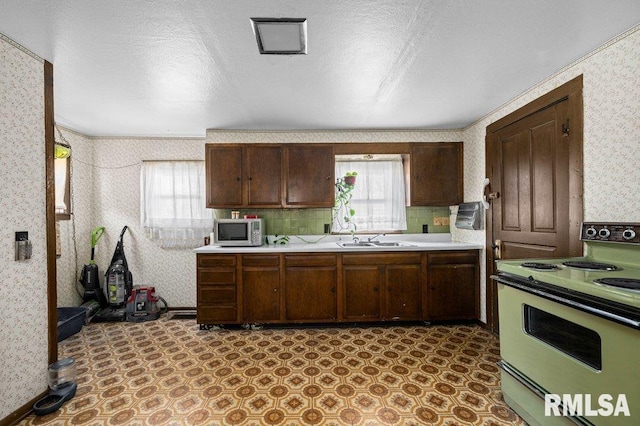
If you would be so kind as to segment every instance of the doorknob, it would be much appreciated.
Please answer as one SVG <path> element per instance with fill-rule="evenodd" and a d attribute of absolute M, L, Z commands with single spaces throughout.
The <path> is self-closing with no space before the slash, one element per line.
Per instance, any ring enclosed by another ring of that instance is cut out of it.
<path fill-rule="evenodd" d="M 492 247 L 494 250 L 494 258 L 495 260 L 499 260 L 503 257 L 501 256 L 502 246 L 502 242 L 500 239 L 496 239 Z"/>

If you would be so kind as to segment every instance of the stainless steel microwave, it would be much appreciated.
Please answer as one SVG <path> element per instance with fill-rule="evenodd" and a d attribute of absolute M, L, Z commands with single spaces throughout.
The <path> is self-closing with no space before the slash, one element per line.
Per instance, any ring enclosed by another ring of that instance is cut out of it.
<path fill-rule="evenodd" d="M 249 219 L 214 219 L 214 240 L 212 244 L 222 246 L 260 246 L 264 244 L 265 231 L 264 220 L 259 218 L 253 218 Z"/>

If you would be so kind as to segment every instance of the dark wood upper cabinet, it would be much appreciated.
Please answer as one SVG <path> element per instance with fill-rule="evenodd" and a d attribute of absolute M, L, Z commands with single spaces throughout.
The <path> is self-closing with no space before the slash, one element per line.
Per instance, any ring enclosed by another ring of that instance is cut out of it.
<path fill-rule="evenodd" d="M 419 143 L 413 144 L 411 153 L 410 202 L 412 206 L 447 206 L 460 204 L 463 200 L 463 142 L 443 142 L 441 143 Z"/>
<path fill-rule="evenodd" d="M 259 145 L 244 146 L 244 153 L 246 178 L 246 205 L 249 207 L 281 207 L 282 155 L 282 150 L 281 146 Z"/>
<path fill-rule="evenodd" d="M 282 202 L 282 178 L 282 147 L 278 145 L 264 145 L 260 144 L 240 145 L 207 144 L 205 149 L 206 167 L 207 208 L 229 208 L 252 207 L 275 208 L 280 207 Z"/>
<path fill-rule="evenodd" d="M 207 191 L 207 207 L 238 207 L 242 206 L 242 149 L 240 146 L 220 146 L 207 144 L 205 150 L 206 187 Z"/>
<path fill-rule="evenodd" d="M 332 144 L 291 144 L 285 146 L 284 179 L 285 187 L 285 194 L 284 207 L 333 207 L 335 194 L 334 180 L 335 170 L 335 162 Z"/>

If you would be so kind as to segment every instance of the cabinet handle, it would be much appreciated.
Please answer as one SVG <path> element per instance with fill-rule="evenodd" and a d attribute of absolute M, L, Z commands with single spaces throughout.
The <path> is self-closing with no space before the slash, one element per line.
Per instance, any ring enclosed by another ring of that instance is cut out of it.
<path fill-rule="evenodd" d="M 251 181 L 252 179 L 251 175 L 250 177 L 249 175 L 248 180 Z"/>
<path fill-rule="evenodd" d="M 331 290 L 332 293 L 335 293 L 336 291 L 335 287 L 332 287 Z"/>
<path fill-rule="evenodd" d="M 331 176 L 326 176 L 326 180 L 330 180 L 331 178 Z"/>
<path fill-rule="evenodd" d="M 241 181 L 241 177 L 237 177 L 237 181 Z"/>
<path fill-rule="evenodd" d="M 374 287 L 373 290 L 377 292 L 378 291 L 378 287 Z"/>
<path fill-rule="evenodd" d="M 279 289 L 275 288 L 274 287 L 273 292 L 277 292 L 278 290 Z"/>

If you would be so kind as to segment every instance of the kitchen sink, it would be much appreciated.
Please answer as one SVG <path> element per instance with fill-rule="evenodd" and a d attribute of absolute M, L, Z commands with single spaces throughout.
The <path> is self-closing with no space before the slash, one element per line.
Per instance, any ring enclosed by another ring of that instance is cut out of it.
<path fill-rule="evenodd" d="M 412 246 L 412 245 L 407 243 L 401 242 L 387 242 L 377 241 L 373 241 L 372 243 L 377 246 L 384 247 L 393 247 L 408 246 Z"/>
<path fill-rule="evenodd" d="M 403 242 L 391 241 L 363 241 L 361 242 L 340 242 L 336 243 L 341 247 L 348 248 L 357 248 L 361 247 L 365 248 L 369 248 L 400 247 L 410 247 L 414 245 L 407 243 Z"/>
<path fill-rule="evenodd" d="M 338 242 L 337 244 L 342 247 L 375 247 L 375 244 L 374 244 L 370 242 Z"/>

